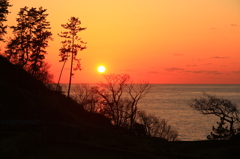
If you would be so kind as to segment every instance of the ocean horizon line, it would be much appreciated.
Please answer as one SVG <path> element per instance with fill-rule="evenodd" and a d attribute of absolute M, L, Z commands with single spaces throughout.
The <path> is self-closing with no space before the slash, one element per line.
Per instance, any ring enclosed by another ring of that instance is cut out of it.
<path fill-rule="evenodd" d="M 189 83 L 149 83 L 147 84 L 156 85 L 240 85 L 240 83 L 238 84 L 225 84 L 227 83 L 219 84 L 212 84 L 208 83 L 210 84 L 205 84 L 191 83 L 187 84 Z M 81 82 L 83 83 L 80 82 L 78 83 L 71 83 L 74 84 L 90 84 L 90 85 L 95 84 L 99 84 L 102 82 L 94 83 L 87 83 Z M 69 84 L 67 83 L 59 83 L 62 84 Z M 135 84 L 142 84 L 140 83 L 132 83 Z M 56 83 L 50 83 L 53 84 L 58 84 Z"/>

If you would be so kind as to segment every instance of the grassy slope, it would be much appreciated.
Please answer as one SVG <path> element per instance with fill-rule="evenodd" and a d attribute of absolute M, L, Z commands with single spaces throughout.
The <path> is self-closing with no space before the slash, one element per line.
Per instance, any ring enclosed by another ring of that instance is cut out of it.
<path fill-rule="evenodd" d="M 0 101 L 0 120 L 41 120 L 42 124 L 35 126 L 0 127 L 0 158 L 20 158 L 29 159 L 33 158 L 38 159 L 39 158 L 49 159 L 56 158 L 60 159 L 65 158 L 69 159 L 74 158 L 144 158 L 214 158 L 224 158 L 229 155 L 236 156 L 239 144 L 226 141 L 215 143 L 217 142 L 167 142 L 161 139 L 151 138 L 142 138 L 134 136 L 125 130 L 119 128 L 113 127 L 107 119 L 97 114 L 89 113 L 83 110 L 82 107 L 72 100 L 67 98 L 59 93 L 48 90 L 45 86 L 35 80 L 20 68 L 12 65 L 0 56 L 0 88 L 1 92 Z"/>

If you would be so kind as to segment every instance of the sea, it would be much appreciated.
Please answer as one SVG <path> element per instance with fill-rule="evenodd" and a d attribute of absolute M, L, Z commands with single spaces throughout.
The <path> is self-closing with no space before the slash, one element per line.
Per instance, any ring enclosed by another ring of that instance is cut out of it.
<path fill-rule="evenodd" d="M 211 95 L 215 95 L 216 97 L 228 99 L 229 100 L 236 104 L 240 110 L 240 85 L 228 84 L 151 84 L 152 88 L 146 96 L 140 100 L 138 106 L 140 110 L 144 110 L 149 113 L 151 113 L 161 118 L 161 119 L 165 119 L 172 128 L 178 131 L 180 141 L 192 141 L 207 140 L 207 136 L 212 132 L 212 126 L 217 126 L 216 122 L 220 119 L 214 115 L 204 115 L 197 111 L 191 108 L 189 105 L 192 101 L 192 99 L 197 98 L 203 97 L 204 93 Z"/>
<path fill-rule="evenodd" d="M 219 118 L 213 115 L 204 115 L 197 111 L 191 108 L 189 105 L 192 101 L 192 99 L 197 98 L 203 97 L 204 93 L 211 95 L 215 95 L 216 97 L 228 99 L 237 105 L 240 110 L 240 85 L 210 85 L 203 84 L 199 85 L 191 84 L 156 84 L 152 86 L 152 90 L 142 100 L 139 104 L 139 108 L 140 108 L 154 114 L 159 117 L 167 120 L 170 125 L 179 132 L 179 139 L 183 141 L 189 141 L 206 140 L 208 135 L 212 132 L 212 126 L 216 125 L 216 122 L 219 121 Z"/>

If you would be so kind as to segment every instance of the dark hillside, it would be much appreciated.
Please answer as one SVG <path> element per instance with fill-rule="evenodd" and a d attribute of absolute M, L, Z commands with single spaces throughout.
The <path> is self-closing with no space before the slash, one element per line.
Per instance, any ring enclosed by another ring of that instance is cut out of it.
<path fill-rule="evenodd" d="M 56 96 L 51 96 L 52 92 L 45 87 L 42 83 L 36 80 L 30 75 L 25 71 L 18 66 L 17 65 L 13 65 L 7 61 L 4 57 L 0 56 L 0 87 L 1 91 L 0 104 L 0 119 L 3 120 L 42 120 L 47 118 L 51 118 L 59 113 L 58 111 L 54 112 L 57 103 L 65 103 L 64 98 L 60 98 Z M 53 98 L 58 98 L 54 102 Z M 61 99 L 61 102 L 58 100 Z M 81 109 L 81 107 L 78 108 Z"/>
<path fill-rule="evenodd" d="M 0 120 L 39 120 L 51 123 L 52 122 L 64 122 L 68 121 L 75 122 L 80 122 L 80 120 L 89 121 L 85 119 L 89 117 L 98 118 L 96 122 L 103 120 L 103 124 L 107 123 L 109 124 L 107 120 L 101 116 L 97 114 L 91 114 L 86 112 L 81 106 L 71 99 L 67 98 L 59 92 L 51 91 L 44 85 L 40 82 L 36 80 L 30 75 L 25 71 L 18 66 L 10 64 L 4 57 L 0 56 L 0 88 L 1 92 L 0 101 Z"/>
<path fill-rule="evenodd" d="M 37 86 L 39 87 L 43 87 L 43 83 L 42 85 L 41 82 L 37 81 L 30 75 L 20 67 L 16 65 L 13 65 L 10 63 L 8 61 L 5 57 L 1 56 L 0 57 L 0 75 L 1 73 L 0 81 L 2 85 L 7 84 L 13 87 L 17 87 L 28 91 L 33 92 L 37 90 L 36 88 Z M 34 85 L 35 87 L 33 87 Z"/>
<path fill-rule="evenodd" d="M 36 80 L 26 72 L 19 67 L 11 64 L 4 57 L 0 56 L 0 88 L 1 92 L 0 101 L 0 158 L 77 158 L 75 157 L 91 158 L 156 158 L 157 154 L 162 147 L 160 143 L 167 143 L 161 139 L 158 140 L 137 138 L 125 130 L 112 126 L 108 119 L 98 114 L 86 112 L 81 106 L 73 100 L 57 92 L 50 90 L 40 82 Z M 152 155 L 152 152 L 157 153 Z"/>
<path fill-rule="evenodd" d="M 1 91 L 0 104 L 0 119 L 3 120 L 31 119 L 38 118 L 36 113 L 37 111 L 37 105 L 36 99 L 36 95 L 41 86 L 43 88 L 45 87 L 39 82 L 33 79 L 26 71 L 22 70 L 19 66 L 13 65 L 7 61 L 4 57 L 0 56 L 0 87 Z M 36 109 L 34 110 L 30 110 L 35 107 L 36 107 Z"/>
<path fill-rule="evenodd" d="M 11 64 L 5 58 L 0 56 L 0 88 L 1 92 L 0 101 L 0 159 L 51 159 L 55 158 L 60 159 L 69 159 L 84 158 L 93 159 L 97 158 L 112 159 L 132 159 L 136 158 L 141 159 L 191 158 L 239 158 L 239 138 L 235 140 L 215 142 L 210 141 L 206 142 L 168 142 L 160 138 L 146 138 L 134 136 L 127 131 L 123 129 L 112 126 L 107 118 L 97 114 L 86 112 L 81 106 L 73 100 L 63 95 L 59 92 L 52 91 L 40 82 L 36 80 L 26 72 L 19 67 Z"/>

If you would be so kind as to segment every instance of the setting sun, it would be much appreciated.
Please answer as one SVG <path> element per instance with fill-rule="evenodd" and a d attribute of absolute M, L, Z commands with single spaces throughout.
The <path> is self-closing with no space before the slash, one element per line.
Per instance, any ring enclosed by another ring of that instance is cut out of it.
<path fill-rule="evenodd" d="M 104 66 L 99 66 L 98 68 L 98 72 L 102 73 L 106 71 L 104 70 L 106 70 Z"/>

